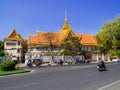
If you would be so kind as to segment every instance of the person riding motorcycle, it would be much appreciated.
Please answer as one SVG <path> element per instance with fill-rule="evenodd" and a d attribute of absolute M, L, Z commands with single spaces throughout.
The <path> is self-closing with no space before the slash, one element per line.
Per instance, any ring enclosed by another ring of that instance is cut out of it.
<path fill-rule="evenodd" d="M 32 67 L 32 61 L 30 60 L 28 60 L 27 66 Z"/>
<path fill-rule="evenodd" d="M 106 66 L 103 60 L 99 59 L 98 65 L 97 66 L 99 71 L 105 71 L 106 70 Z"/>

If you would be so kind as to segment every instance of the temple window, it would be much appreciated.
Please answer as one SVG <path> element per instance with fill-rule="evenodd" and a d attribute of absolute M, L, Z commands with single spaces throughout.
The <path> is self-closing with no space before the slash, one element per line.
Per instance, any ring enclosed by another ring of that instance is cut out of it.
<path fill-rule="evenodd" d="M 86 51 L 88 51 L 88 47 L 86 47 Z"/>
<path fill-rule="evenodd" d="M 18 40 L 18 45 L 19 47 L 20 43 Z"/>
<path fill-rule="evenodd" d="M 94 47 L 94 51 L 97 51 L 97 47 Z"/>
<path fill-rule="evenodd" d="M 59 49 L 55 47 L 54 46 L 53 50 L 56 51 Z"/>
<path fill-rule="evenodd" d="M 62 49 L 59 47 L 56 49 L 59 51 Z"/>
<path fill-rule="evenodd" d="M 95 51 L 95 47 L 92 47 L 92 51 Z"/>
<path fill-rule="evenodd" d="M 46 47 L 45 46 L 44 51 L 48 51 L 48 48 Z"/>
<path fill-rule="evenodd" d="M 91 47 L 89 45 L 88 50 L 89 51 L 91 51 Z"/>
<path fill-rule="evenodd" d="M 82 45 L 82 51 L 86 50 L 85 49 L 84 45 L 83 47 Z"/>
<path fill-rule="evenodd" d="M 85 47 L 85 51 L 88 51 L 88 47 L 86 45 Z"/>
<path fill-rule="evenodd" d="M 36 47 L 36 51 L 40 51 L 40 47 Z"/>
<path fill-rule="evenodd" d="M 20 53 L 20 49 L 17 49 L 17 53 Z"/>
<path fill-rule="evenodd" d="M 32 51 L 33 51 L 33 48 L 31 47 L 27 50 Z"/>
<path fill-rule="evenodd" d="M 16 43 L 6 43 L 6 46 L 16 46 Z"/>

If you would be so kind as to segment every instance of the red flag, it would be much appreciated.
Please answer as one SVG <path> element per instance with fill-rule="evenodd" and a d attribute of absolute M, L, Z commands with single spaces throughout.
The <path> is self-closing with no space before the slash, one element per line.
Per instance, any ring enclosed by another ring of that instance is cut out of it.
<path fill-rule="evenodd" d="M 82 35 L 80 35 L 80 40 L 82 40 Z"/>

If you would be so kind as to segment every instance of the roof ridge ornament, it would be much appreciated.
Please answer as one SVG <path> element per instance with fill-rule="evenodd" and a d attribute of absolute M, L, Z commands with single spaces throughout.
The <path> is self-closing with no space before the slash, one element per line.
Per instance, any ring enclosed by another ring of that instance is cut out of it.
<path fill-rule="evenodd" d="M 65 21 L 68 21 L 67 12 L 65 10 Z"/>

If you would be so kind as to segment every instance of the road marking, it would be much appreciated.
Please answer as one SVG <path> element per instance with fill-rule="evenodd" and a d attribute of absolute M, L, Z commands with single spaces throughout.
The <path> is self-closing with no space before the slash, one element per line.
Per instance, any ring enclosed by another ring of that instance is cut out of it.
<path fill-rule="evenodd" d="M 116 81 L 107 85 L 102 87 L 103 88 L 96 89 L 98 90 L 102 90 L 107 88 L 120 82 L 120 80 L 119 80 L 117 81 Z"/>

